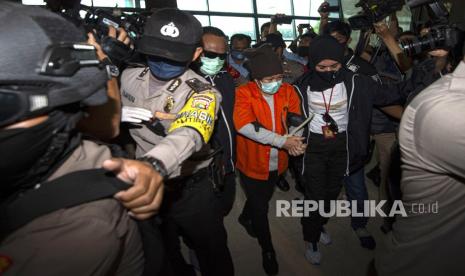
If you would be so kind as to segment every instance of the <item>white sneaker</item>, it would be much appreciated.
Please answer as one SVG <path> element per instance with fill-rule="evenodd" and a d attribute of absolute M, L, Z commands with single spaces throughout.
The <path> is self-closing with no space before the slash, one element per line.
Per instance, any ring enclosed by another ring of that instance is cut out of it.
<path fill-rule="evenodd" d="M 322 232 L 321 231 L 319 242 L 324 245 L 326 246 L 331 244 L 332 242 L 332 240 L 330 235 L 324 228 Z"/>
<path fill-rule="evenodd" d="M 305 257 L 307 260 L 309 262 L 314 265 L 320 265 L 321 259 L 321 253 L 319 250 L 318 246 L 316 244 L 315 249 L 312 244 L 313 243 L 310 243 L 306 242 L 306 246 Z"/>

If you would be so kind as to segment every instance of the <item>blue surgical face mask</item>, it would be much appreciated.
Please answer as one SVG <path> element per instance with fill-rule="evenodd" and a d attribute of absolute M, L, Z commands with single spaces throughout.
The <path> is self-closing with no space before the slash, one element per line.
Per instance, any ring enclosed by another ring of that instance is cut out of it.
<path fill-rule="evenodd" d="M 273 95 L 273 94 L 277 93 L 282 83 L 282 80 L 278 81 L 276 81 L 268 83 L 259 82 L 261 83 L 261 88 L 263 92 L 269 94 Z"/>
<path fill-rule="evenodd" d="M 238 60 L 240 61 L 245 59 L 245 57 L 242 51 L 238 50 L 231 50 L 231 57 L 232 55 L 233 59 Z"/>
<path fill-rule="evenodd" d="M 154 58 L 148 58 L 148 65 L 151 72 L 156 78 L 163 80 L 169 80 L 177 77 L 183 74 L 187 69 L 187 64 L 185 63 L 174 62 L 170 62 L 166 60 Z"/>
<path fill-rule="evenodd" d="M 207 75 L 213 76 L 217 74 L 223 67 L 226 60 L 222 60 L 218 57 L 215 58 L 201 57 L 201 60 L 202 64 L 200 68 L 201 72 Z"/>

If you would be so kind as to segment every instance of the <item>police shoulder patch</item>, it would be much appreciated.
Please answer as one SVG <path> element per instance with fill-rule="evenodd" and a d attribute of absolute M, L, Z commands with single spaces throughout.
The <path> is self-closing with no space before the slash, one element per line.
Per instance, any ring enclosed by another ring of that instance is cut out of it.
<path fill-rule="evenodd" d="M 178 113 L 174 122 L 170 125 L 169 132 L 171 132 L 182 127 L 188 127 L 197 131 L 203 139 L 205 143 L 208 143 L 213 133 L 215 121 L 216 103 L 216 98 L 215 93 L 211 90 L 205 90 L 200 93 L 194 93 L 188 100 L 182 109 Z"/>

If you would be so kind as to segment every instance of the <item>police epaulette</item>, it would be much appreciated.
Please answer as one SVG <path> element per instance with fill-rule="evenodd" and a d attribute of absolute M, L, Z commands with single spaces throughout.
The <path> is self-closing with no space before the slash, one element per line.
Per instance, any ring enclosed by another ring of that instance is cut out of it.
<path fill-rule="evenodd" d="M 198 78 L 194 78 L 186 81 L 186 84 L 197 93 L 200 93 L 204 91 L 210 90 L 212 89 L 212 85 L 211 84 L 200 81 Z"/>
<path fill-rule="evenodd" d="M 139 75 L 138 77 L 140 78 L 144 77 L 149 70 L 149 67 L 146 67 Z"/>

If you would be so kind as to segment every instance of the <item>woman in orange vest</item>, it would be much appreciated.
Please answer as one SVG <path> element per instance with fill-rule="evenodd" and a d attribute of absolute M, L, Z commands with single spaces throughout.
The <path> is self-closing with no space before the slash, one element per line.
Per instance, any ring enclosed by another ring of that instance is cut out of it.
<path fill-rule="evenodd" d="M 236 89 L 236 97 L 234 109 L 234 123 L 239 135 L 237 137 L 237 166 L 247 199 L 239 221 L 251 236 L 257 238 L 262 249 L 263 263 L 264 269 L 268 275 L 274 275 L 278 273 L 278 267 L 272 242 L 268 221 L 268 205 L 279 177 L 287 170 L 288 162 L 288 154 L 296 156 L 302 154 L 305 150 L 306 145 L 302 144 L 303 138 L 294 136 L 288 136 L 288 130 L 287 119 L 289 115 L 300 116 L 300 100 L 293 87 L 286 83 L 282 83 L 283 71 L 280 60 L 269 45 L 266 44 L 256 49 L 251 49 L 244 52 L 248 59 L 247 64 L 252 76 L 253 80 Z"/>

